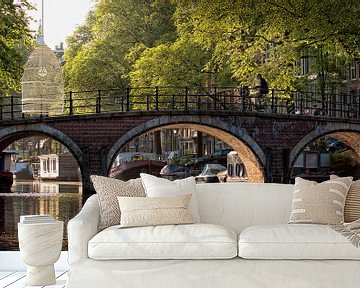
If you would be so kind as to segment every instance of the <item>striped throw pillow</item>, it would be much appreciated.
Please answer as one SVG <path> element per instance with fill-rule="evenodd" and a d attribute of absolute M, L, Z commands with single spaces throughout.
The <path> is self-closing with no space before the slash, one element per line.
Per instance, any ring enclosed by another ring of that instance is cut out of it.
<path fill-rule="evenodd" d="M 344 221 L 347 223 L 355 221 L 359 219 L 360 219 L 360 180 L 359 180 L 352 182 L 352 183 L 350 187 L 346 198 L 344 210 Z M 331 180 L 339 178 L 339 176 L 335 175 L 330 175 Z"/>
<path fill-rule="evenodd" d="M 344 212 L 344 221 L 347 222 L 352 222 L 356 220 L 360 219 L 360 180 L 357 180 L 352 183 L 346 198 Z"/>
<path fill-rule="evenodd" d="M 342 224 L 344 221 L 344 211 L 345 201 L 349 188 L 352 183 L 352 177 L 344 177 L 326 181 L 319 183 L 307 180 L 297 177 L 295 180 L 294 190 L 292 206 L 292 210 L 289 223 L 305 223 L 328 224 Z"/>

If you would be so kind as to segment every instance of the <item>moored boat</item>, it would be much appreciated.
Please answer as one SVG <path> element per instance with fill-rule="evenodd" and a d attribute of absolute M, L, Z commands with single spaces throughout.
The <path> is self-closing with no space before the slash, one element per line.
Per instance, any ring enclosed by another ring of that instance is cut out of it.
<path fill-rule="evenodd" d="M 4 171 L 0 171 L 0 193 L 4 193 L 11 192 L 11 187 L 13 183 L 13 173 Z"/>

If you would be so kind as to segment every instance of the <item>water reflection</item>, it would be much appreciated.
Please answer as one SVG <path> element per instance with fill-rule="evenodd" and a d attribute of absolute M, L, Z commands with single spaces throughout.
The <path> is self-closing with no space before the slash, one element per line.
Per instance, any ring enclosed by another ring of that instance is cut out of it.
<path fill-rule="evenodd" d="M 34 181 L 14 182 L 11 193 L 0 193 L 0 250 L 18 250 L 17 228 L 17 224 L 21 215 L 34 214 L 50 214 L 56 219 L 64 221 L 63 251 L 67 249 L 67 233 L 66 229 L 68 221 L 76 215 L 80 210 L 82 206 L 82 186 L 80 182 L 56 182 Z"/>

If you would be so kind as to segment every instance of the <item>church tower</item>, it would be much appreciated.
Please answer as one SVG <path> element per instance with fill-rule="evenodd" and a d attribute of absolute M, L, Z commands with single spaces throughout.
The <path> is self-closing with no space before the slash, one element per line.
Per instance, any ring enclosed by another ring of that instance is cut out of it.
<path fill-rule="evenodd" d="M 61 73 L 59 61 L 49 47 L 45 44 L 44 37 L 44 0 L 42 0 L 42 18 L 37 37 L 37 45 L 29 56 L 25 66 L 21 84 L 22 86 L 22 113 L 29 115 L 42 115 L 47 116 L 58 115 L 63 113 L 64 99 L 64 81 L 62 73 Z"/>

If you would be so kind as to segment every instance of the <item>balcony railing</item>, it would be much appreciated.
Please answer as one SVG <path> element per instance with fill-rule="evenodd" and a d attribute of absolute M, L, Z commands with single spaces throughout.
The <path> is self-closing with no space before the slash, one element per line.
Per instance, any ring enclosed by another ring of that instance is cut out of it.
<path fill-rule="evenodd" d="M 87 91 L 68 92 L 64 94 L 63 113 L 53 113 L 52 107 L 40 107 L 41 113 L 32 114 L 22 113 L 27 110 L 25 105 L 35 105 L 31 103 L 22 104 L 21 96 L 12 96 L 0 97 L 0 120 L 43 117 L 54 117 L 70 115 L 82 115 L 137 111 L 210 111 L 241 111 L 245 112 L 256 111 L 266 113 L 291 114 L 336 118 L 360 118 L 360 95 L 338 94 L 319 94 L 312 92 L 280 90 L 270 90 L 268 94 L 264 95 L 257 100 L 255 91 L 237 87 L 152 87 L 132 88 L 128 87 L 123 89 L 114 89 Z"/>

